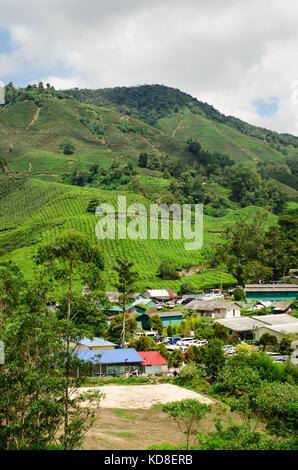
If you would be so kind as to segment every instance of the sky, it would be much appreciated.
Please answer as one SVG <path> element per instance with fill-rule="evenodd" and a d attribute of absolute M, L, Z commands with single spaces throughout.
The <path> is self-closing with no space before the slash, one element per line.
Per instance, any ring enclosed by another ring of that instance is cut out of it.
<path fill-rule="evenodd" d="M 287 132 L 298 135 L 298 0 L 145 0 L 50 0 L 0 0 L 0 86 L 11 81 L 17 86 L 25 86 L 30 83 L 42 81 L 53 85 L 58 89 L 77 87 L 84 88 L 95 88 L 149 84 L 162 84 L 176 88 L 212 105 L 222 113 L 235 116 L 250 123 L 281 132 Z"/>

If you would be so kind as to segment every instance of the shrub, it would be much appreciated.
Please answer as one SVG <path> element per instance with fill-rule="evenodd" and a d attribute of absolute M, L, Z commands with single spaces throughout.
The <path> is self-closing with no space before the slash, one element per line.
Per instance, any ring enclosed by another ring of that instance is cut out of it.
<path fill-rule="evenodd" d="M 245 292 L 244 290 L 240 288 L 236 288 L 235 290 L 234 288 L 233 294 L 234 298 L 236 301 L 240 301 L 244 299 L 245 299 Z"/>

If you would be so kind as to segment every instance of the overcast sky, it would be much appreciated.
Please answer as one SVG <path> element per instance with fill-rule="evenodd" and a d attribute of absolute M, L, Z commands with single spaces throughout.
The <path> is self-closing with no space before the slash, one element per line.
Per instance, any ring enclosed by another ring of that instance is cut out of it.
<path fill-rule="evenodd" d="M 94 88 L 159 83 L 177 88 L 211 104 L 223 113 L 233 115 L 252 123 L 282 132 L 290 132 L 298 135 L 298 0 L 292 0 L 75 0 L 0 0 L 0 80 L 5 83 L 11 82 L 20 87 L 34 81 L 50 82 L 57 88 L 83 87 Z"/>

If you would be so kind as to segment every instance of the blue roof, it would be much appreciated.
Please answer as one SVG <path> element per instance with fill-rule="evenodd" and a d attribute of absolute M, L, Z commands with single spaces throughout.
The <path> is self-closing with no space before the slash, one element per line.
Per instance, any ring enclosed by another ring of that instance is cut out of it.
<path fill-rule="evenodd" d="M 85 345 L 89 347 L 96 347 L 113 346 L 117 346 L 117 345 L 111 342 L 107 341 L 102 338 L 94 337 L 93 340 L 88 339 L 90 338 L 84 337 L 79 342 L 79 344 Z"/>
<path fill-rule="evenodd" d="M 85 362 L 89 361 L 95 364 L 97 363 L 106 364 L 112 364 L 119 363 L 119 364 L 143 362 L 143 360 L 134 348 L 119 348 L 121 349 L 99 350 L 85 350 L 79 351 L 76 355 L 79 359 Z"/>

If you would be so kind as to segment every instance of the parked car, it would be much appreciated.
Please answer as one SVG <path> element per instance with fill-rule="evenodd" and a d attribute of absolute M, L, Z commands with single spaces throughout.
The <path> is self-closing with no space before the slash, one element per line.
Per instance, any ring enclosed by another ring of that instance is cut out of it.
<path fill-rule="evenodd" d="M 179 345 L 183 345 L 182 346 L 189 344 L 189 342 L 194 341 L 194 338 L 192 337 L 187 337 L 185 338 L 181 338 L 177 343 L 177 345 L 181 346 Z"/>
<path fill-rule="evenodd" d="M 222 349 L 223 349 L 225 355 L 235 354 L 234 353 L 236 352 L 236 348 L 230 345 L 224 345 Z"/>
<path fill-rule="evenodd" d="M 168 344 L 170 343 L 166 344 L 166 349 L 171 352 L 175 350 L 175 349 L 179 349 L 183 346 L 180 346 L 180 347 L 175 344 Z"/>
<path fill-rule="evenodd" d="M 199 347 L 204 346 L 208 346 L 209 342 L 206 340 L 194 340 L 190 342 L 190 345 L 193 345 Z"/>
<path fill-rule="evenodd" d="M 180 340 L 182 339 L 179 337 L 173 337 L 171 341 L 170 340 L 170 344 L 175 344 Z"/>
<path fill-rule="evenodd" d="M 163 343 L 170 343 L 170 340 L 171 342 L 173 338 L 171 337 L 164 337 L 162 340 Z"/>

